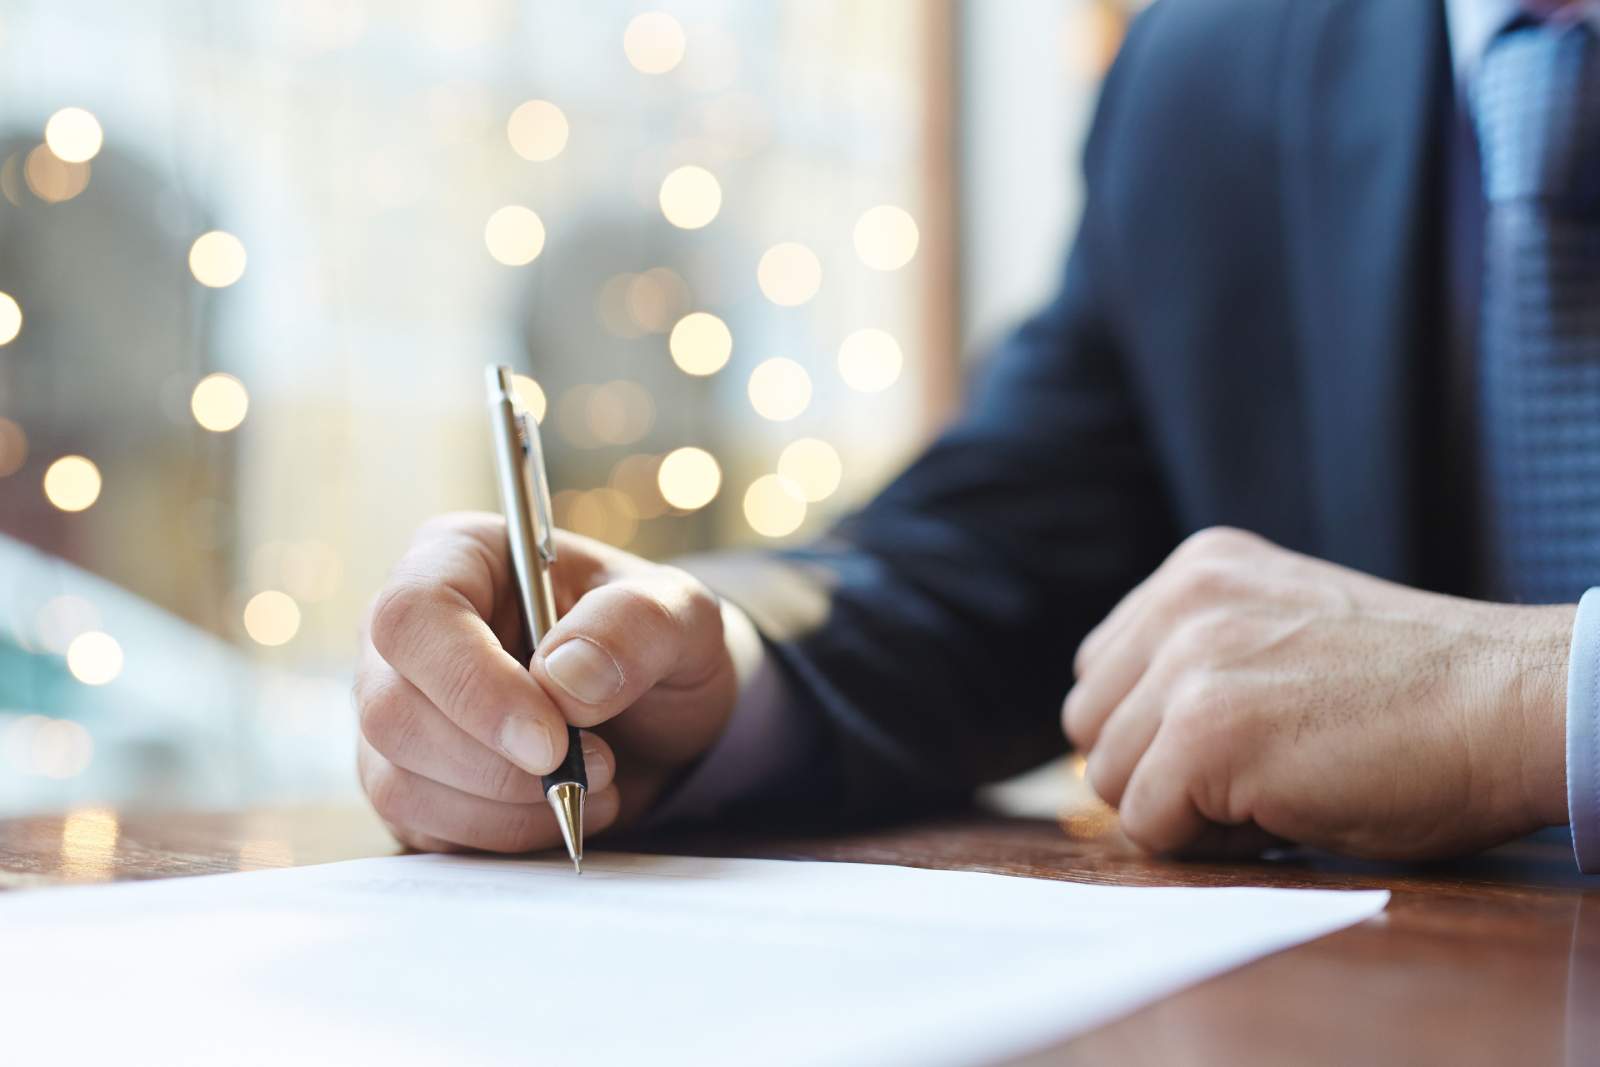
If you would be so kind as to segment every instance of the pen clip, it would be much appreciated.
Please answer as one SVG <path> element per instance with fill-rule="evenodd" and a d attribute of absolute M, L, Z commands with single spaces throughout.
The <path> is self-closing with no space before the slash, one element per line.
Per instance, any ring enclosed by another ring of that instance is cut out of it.
<path fill-rule="evenodd" d="M 521 404 L 514 402 L 515 421 L 523 458 L 522 469 L 533 511 L 536 528 L 534 541 L 537 550 L 547 564 L 556 562 L 556 553 L 553 540 L 554 522 L 542 445 L 537 422 Z"/>

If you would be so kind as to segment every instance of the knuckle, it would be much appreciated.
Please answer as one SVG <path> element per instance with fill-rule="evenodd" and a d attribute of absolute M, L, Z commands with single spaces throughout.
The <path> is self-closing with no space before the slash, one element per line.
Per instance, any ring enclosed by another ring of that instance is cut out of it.
<path fill-rule="evenodd" d="M 1159 851 L 1159 840 L 1156 833 L 1154 821 L 1149 814 L 1147 806 L 1141 803 L 1131 795 L 1119 810 L 1119 821 L 1123 834 L 1135 845 L 1145 851 L 1150 852 Z"/>
<path fill-rule="evenodd" d="M 1181 626 L 1172 638 L 1175 653 L 1181 661 L 1190 664 L 1210 664 L 1237 648 L 1247 639 L 1248 621 L 1232 611 L 1220 609 L 1202 613 Z"/>
<path fill-rule="evenodd" d="M 1232 555 L 1256 543 L 1256 536 L 1238 528 L 1220 525 L 1201 529 L 1188 536 L 1179 549 L 1188 555 L 1211 556 L 1225 556 Z"/>
<path fill-rule="evenodd" d="M 368 770 L 364 783 L 369 802 L 381 819 L 396 827 L 405 828 L 410 820 L 410 797 L 403 776 L 390 766 L 376 761 Z"/>
<path fill-rule="evenodd" d="M 1211 671 L 1192 672 L 1178 687 L 1166 717 L 1174 741 L 1189 750 L 1202 749 L 1217 739 L 1225 739 L 1233 730 L 1237 704 L 1225 679 Z"/>
<path fill-rule="evenodd" d="M 387 660 L 425 618 L 433 603 L 433 597 L 414 582 L 397 582 L 383 589 L 374 599 L 370 614 L 369 633 L 374 649 Z"/>
<path fill-rule="evenodd" d="M 1075 698 L 1072 694 L 1079 691 L 1075 687 L 1063 703 L 1062 712 L 1062 726 L 1067 737 L 1076 745 L 1082 747 L 1089 739 L 1089 729 L 1090 725 L 1088 704 L 1081 693 Z"/>
<path fill-rule="evenodd" d="M 445 715 L 472 732 L 477 733 L 470 725 L 480 710 L 494 720 L 493 725 L 497 731 L 500 722 L 508 712 L 494 708 L 509 708 L 513 703 L 510 699 L 494 700 L 490 692 L 491 687 L 479 665 L 464 657 L 456 657 L 443 668 L 436 697 Z"/>
<path fill-rule="evenodd" d="M 1086 762 L 1085 777 L 1093 790 L 1105 803 L 1113 807 L 1117 807 L 1122 798 L 1119 783 L 1114 780 L 1104 759 L 1091 755 Z"/>
<path fill-rule="evenodd" d="M 677 625 L 678 615 L 675 606 L 669 602 L 670 592 L 661 588 L 665 584 L 658 579 L 653 581 L 636 581 L 617 586 L 617 595 L 632 618 L 653 630 L 669 630 Z"/>
<path fill-rule="evenodd" d="M 513 801 L 525 798 L 530 775 L 505 759 L 484 749 L 483 757 L 479 762 L 477 773 L 483 795 L 496 800 Z"/>
<path fill-rule="evenodd" d="M 362 734 L 375 750 L 389 757 L 413 747 L 422 732 L 418 710 L 398 680 L 375 687 L 359 705 L 360 723 Z"/>
<path fill-rule="evenodd" d="M 1185 564 L 1179 576 L 1178 595 L 1183 602 L 1189 605 L 1211 603 L 1225 598 L 1237 588 L 1240 578 L 1238 567 L 1233 561 L 1221 556 L 1207 555 L 1193 558 Z"/>

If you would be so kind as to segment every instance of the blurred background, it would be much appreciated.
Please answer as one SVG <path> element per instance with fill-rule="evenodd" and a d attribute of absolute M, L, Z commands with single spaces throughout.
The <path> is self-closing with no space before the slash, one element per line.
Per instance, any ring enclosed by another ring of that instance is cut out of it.
<path fill-rule="evenodd" d="M 1051 290 L 1081 196 L 1075 158 L 1096 93 L 1134 3 L 1111 0 L 663 2 L 520 0 L 151 0 L 0 0 L 0 815 L 92 804 L 228 807 L 354 797 L 351 677 L 361 613 L 419 522 L 438 511 L 496 507 L 481 367 L 507 361 L 542 420 L 559 522 L 647 557 L 808 538 L 878 488 L 957 407 L 968 364 Z"/>

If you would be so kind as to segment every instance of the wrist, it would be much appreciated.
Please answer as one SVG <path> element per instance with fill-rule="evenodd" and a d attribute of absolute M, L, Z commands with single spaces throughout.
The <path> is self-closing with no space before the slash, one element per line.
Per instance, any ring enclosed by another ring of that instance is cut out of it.
<path fill-rule="evenodd" d="M 1518 790 L 1525 824 L 1530 828 L 1567 824 L 1568 816 L 1566 773 L 1566 735 L 1568 671 L 1576 606 L 1558 605 L 1549 607 L 1507 609 L 1515 613 L 1511 623 L 1517 633 L 1513 698 L 1507 701 L 1510 752 L 1520 753 Z"/>

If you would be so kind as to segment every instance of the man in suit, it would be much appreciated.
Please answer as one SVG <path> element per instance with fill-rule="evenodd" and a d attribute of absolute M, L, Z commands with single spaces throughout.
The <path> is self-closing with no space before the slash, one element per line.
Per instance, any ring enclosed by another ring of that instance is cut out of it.
<path fill-rule="evenodd" d="M 560 542 L 563 618 L 527 670 L 505 651 L 521 642 L 498 519 L 456 515 L 429 525 L 376 602 L 356 693 L 363 723 L 362 776 L 375 807 L 405 842 L 424 848 L 528 849 L 559 840 L 536 779 L 562 756 L 564 721 L 584 727 L 594 831 L 619 818 L 700 819 L 778 813 L 842 818 L 929 805 L 1050 758 L 1066 738 L 1087 754 L 1089 779 L 1141 846 L 1175 852 L 1239 828 L 1368 856 L 1417 857 L 1459 853 L 1570 820 L 1582 866 L 1600 870 L 1600 597 L 1584 593 L 1600 580 L 1600 4 L 1526 0 L 1159 0 L 1135 24 L 1106 86 L 1085 155 L 1088 201 L 1059 295 L 1001 348 L 961 419 L 874 501 L 809 548 L 657 566 L 574 537 Z"/>

